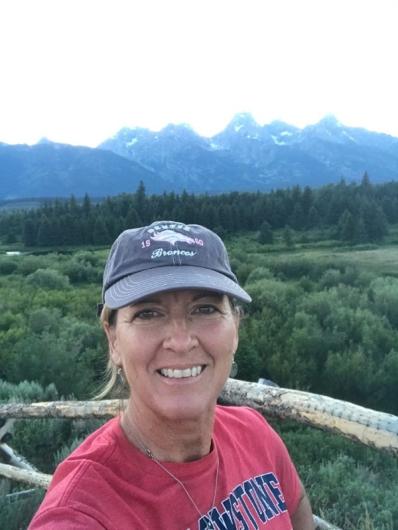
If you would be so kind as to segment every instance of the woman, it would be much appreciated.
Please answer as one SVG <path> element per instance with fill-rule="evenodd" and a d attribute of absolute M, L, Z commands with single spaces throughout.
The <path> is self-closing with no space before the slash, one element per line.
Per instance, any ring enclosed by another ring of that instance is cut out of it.
<path fill-rule="evenodd" d="M 91 435 L 57 469 L 46 497 L 30 526 L 31 530 L 40 529 L 179 529 L 183 530 L 226 529 L 310 530 L 314 528 L 309 502 L 285 447 L 277 435 L 257 412 L 245 407 L 220 407 L 215 403 L 230 373 L 238 343 L 239 313 L 237 301 L 250 302 L 251 298 L 239 285 L 231 270 L 225 246 L 218 236 L 202 226 L 165 221 L 123 232 L 112 246 L 104 272 L 102 321 L 109 345 L 110 389 L 120 376 L 130 390 L 127 406 L 120 418 L 112 419 Z"/>

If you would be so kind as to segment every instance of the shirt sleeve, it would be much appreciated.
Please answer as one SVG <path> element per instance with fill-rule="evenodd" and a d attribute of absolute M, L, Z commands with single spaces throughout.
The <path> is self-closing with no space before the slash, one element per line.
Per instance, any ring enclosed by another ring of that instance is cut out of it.
<path fill-rule="evenodd" d="M 45 510 L 34 517 L 27 530 L 105 530 L 105 527 L 93 518 L 83 513 L 71 508 L 63 507 L 56 507 Z"/>

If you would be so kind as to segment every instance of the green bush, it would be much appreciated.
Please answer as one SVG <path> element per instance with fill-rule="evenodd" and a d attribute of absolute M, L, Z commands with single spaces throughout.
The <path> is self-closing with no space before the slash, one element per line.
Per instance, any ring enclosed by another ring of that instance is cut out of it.
<path fill-rule="evenodd" d="M 0 495 L 0 513 L 1 527 L 5 530 L 22 530 L 27 528 L 32 518 L 43 498 L 45 491 L 41 489 L 37 489 L 27 496 L 11 497 L 12 500 Z M 23 491 L 21 487 L 18 490 Z M 25 492 L 27 489 L 25 485 Z"/>
<path fill-rule="evenodd" d="M 28 275 L 26 279 L 26 283 L 36 287 L 40 287 L 46 289 L 53 289 L 64 290 L 69 287 L 69 279 L 56 270 L 48 269 L 37 269 L 36 271 Z"/>
<path fill-rule="evenodd" d="M 25 255 L 20 257 L 20 259 L 18 263 L 18 267 L 17 272 L 22 275 L 26 276 L 32 273 L 41 268 L 47 268 L 49 261 L 49 256 L 41 256 Z"/>
<path fill-rule="evenodd" d="M 369 293 L 378 314 L 387 317 L 392 326 L 398 327 L 398 279 L 389 277 L 390 278 L 376 278 L 371 284 L 369 288 Z"/>
<path fill-rule="evenodd" d="M 350 441 L 339 436 L 291 423 L 272 422 L 280 432 L 299 471 L 312 503 L 313 511 L 338 527 L 350 530 L 393 530 L 398 527 L 398 462 L 395 457 Z"/>
<path fill-rule="evenodd" d="M 93 253 L 83 252 L 78 253 L 60 267 L 60 271 L 69 278 L 72 283 L 96 283 L 100 284 L 102 280 L 103 267 L 104 265 Z"/>
<path fill-rule="evenodd" d="M 18 263 L 15 259 L 5 258 L 1 258 L 0 261 L 0 274 L 2 274 L 6 275 L 11 274 L 15 271 L 16 271 L 18 267 Z"/>
<path fill-rule="evenodd" d="M 15 384 L 0 379 L 0 402 L 10 402 L 8 401 L 18 402 L 54 401 L 58 399 L 58 393 L 54 384 L 52 383 L 45 387 L 36 382 L 25 381 Z"/>
<path fill-rule="evenodd" d="M 246 281 L 248 284 L 256 282 L 257 280 L 268 279 L 272 279 L 273 275 L 270 269 L 266 267 L 258 267 L 254 269 L 249 273 L 249 274 Z"/>
<path fill-rule="evenodd" d="M 29 326 L 33 333 L 39 334 L 45 332 L 50 332 L 55 334 L 59 332 L 61 320 L 62 317 L 61 312 L 58 308 L 52 309 L 42 307 L 32 311 L 29 316 Z"/>

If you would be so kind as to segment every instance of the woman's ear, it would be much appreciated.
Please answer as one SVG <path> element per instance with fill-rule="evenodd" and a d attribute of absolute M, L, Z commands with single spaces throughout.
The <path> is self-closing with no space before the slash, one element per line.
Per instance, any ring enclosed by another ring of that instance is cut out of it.
<path fill-rule="evenodd" d="M 109 349 L 109 356 L 113 363 L 117 366 L 121 366 L 121 361 L 120 356 L 118 352 L 117 346 L 116 325 L 110 325 L 109 322 L 104 322 L 103 327 L 107 337 Z"/>

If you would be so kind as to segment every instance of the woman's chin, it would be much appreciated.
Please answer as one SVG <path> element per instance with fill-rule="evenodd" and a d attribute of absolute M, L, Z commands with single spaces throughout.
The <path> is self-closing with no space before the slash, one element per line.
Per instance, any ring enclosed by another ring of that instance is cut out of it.
<path fill-rule="evenodd" d="M 184 399 L 184 403 L 179 400 L 175 402 L 167 400 L 158 412 L 159 415 L 169 421 L 183 422 L 198 421 L 202 419 L 207 419 L 212 410 L 214 410 L 215 404 L 205 403 L 203 399 L 199 400 L 194 400 Z"/>

